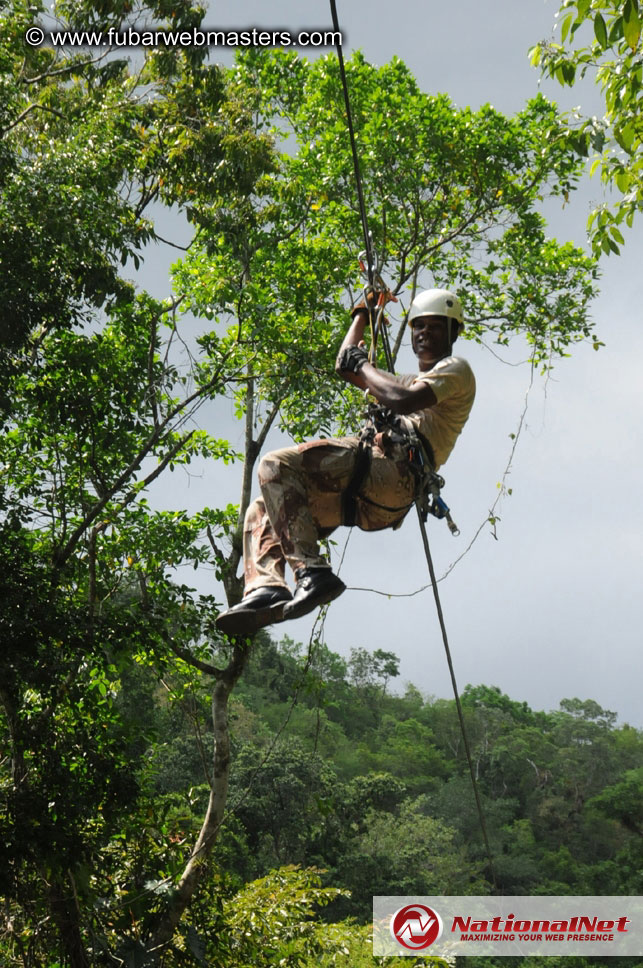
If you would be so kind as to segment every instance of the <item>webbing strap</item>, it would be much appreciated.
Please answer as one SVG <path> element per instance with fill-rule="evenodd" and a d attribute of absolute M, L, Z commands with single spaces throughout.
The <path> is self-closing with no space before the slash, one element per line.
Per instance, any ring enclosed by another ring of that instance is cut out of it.
<path fill-rule="evenodd" d="M 377 502 L 362 494 L 358 494 L 359 500 L 364 502 L 375 508 L 392 513 L 397 513 L 405 516 L 411 508 L 415 502 L 415 500 L 403 506 L 393 507 Z M 387 525 L 387 527 L 394 527 L 391 525 Z"/>
<path fill-rule="evenodd" d="M 342 509 L 343 525 L 350 527 L 355 526 L 357 515 L 357 499 L 359 491 L 369 472 L 371 461 L 371 450 L 369 445 L 361 439 L 356 452 L 356 461 L 352 477 L 342 495 Z"/>

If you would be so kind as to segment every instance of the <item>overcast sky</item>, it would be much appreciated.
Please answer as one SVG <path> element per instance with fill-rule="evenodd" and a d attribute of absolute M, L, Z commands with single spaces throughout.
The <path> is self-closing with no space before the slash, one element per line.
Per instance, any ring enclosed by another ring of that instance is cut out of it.
<path fill-rule="evenodd" d="M 507 483 L 514 493 L 498 506 L 497 541 L 488 527 L 439 587 L 460 690 L 468 683 L 496 685 L 513 698 L 539 709 L 556 709 L 562 697 L 590 698 L 618 713 L 620 721 L 643 727 L 640 617 L 642 448 L 640 360 L 643 352 L 641 260 L 643 250 L 641 221 L 627 236 L 623 255 L 604 260 L 600 294 L 592 310 L 604 348 L 598 354 L 589 346 L 578 346 L 570 359 L 559 362 L 547 383 L 537 376 L 530 392 L 526 420 Z M 461 0 L 457 3 L 374 0 L 366 4 L 337 0 L 346 57 L 358 46 L 370 62 L 381 65 L 395 55 L 405 60 L 426 92 L 447 92 L 458 106 L 488 103 L 510 115 L 539 90 L 539 75 L 528 63 L 527 48 L 552 32 L 557 4 L 541 0 Z M 324 631 L 328 647 L 348 657 L 351 646 L 394 651 L 401 659 L 400 687 L 409 680 L 427 694 L 449 698 L 452 694 L 431 590 L 404 599 L 351 589 L 370 588 L 395 596 L 411 593 L 427 583 L 428 575 L 416 516 L 411 513 L 400 531 L 370 535 L 352 531 L 341 573 L 350 590 L 330 607 Z M 468 425 L 443 472 L 447 482 L 444 495 L 462 532 L 454 539 L 443 522 L 429 521 L 429 535 L 438 576 L 465 550 L 495 501 L 530 383 L 530 367 L 506 365 L 478 344 L 462 343 L 458 351 L 470 361 L 478 380 L 478 397 Z M 206 24 L 211 27 L 309 28 L 331 26 L 330 9 L 324 1 L 214 2 Z M 156 496 L 169 506 L 211 506 L 238 500 L 238 469 L 212 466 L 188 480 L 183 496 L 169 490 Z M 598 184 L 586 184 L 566 208 L 548 208 L 549 235 L 585 243 L 585 224 L 591 200 L 601 196 Z M 600 110 L 593 88 L 563 92 L 557 85 L 544 84 L 541 89 L 567 107 L 579 104 L 590 114 Z M 242 441 L 241 428 L 232 426 L 226 409 L 207 415 L 208 430 Z M 151 251 L 142 279 L 161 279 L 174 256 L 160 249 Z M 307 643 L 313 618 L 274 628 Z M 402 372 L 416 369 L 408 346 L 397 366 Z M 199 590 L 211 590 L 209 574 L 197 575 Z M 340 553 L 349 532 L 343 528 L 336 533 Z"/>

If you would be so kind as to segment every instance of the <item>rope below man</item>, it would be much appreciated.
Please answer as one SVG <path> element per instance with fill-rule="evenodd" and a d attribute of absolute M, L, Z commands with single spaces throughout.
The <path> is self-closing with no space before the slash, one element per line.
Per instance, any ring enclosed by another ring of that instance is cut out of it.
<path fill-rule="evenodd" d="M 475 394 L 475 378 L 466 360 L 452 356 L 452 346 L 464 326 L 462 308 L 456 296 L 444 289 L 430 289 L 415 296 L 407 318 L 412 330 L 412 346 L 419 363 L 419 374 L 393 375 L 370 364 L 363 340 L 370 313 L 364 304 L 353 309 L 351 324 L 337 356 L 336 373 L 346 381 L 366 390 L 397 419 L 367 438 L 349 437 L 313 441 L 267 453 L 257 468 L 262 496 L 249 505 L 244 524 L 244 596 L 241 602 L 219 615 L 216 626 L 227 635 L 247 635 L 276 622 L 297 618 L 337 598 L 346 588 L 320 553 L 319 541 L 344 523 L 368 531 L 399 527 L 415 500 L 418 477 L 409 458 L 408 431 L 425 442 L 435 470 L 446 461 L 469 415 Z M 292 568 L 296 583 L 294 595 L 285 580 L 285 564 Z"/>

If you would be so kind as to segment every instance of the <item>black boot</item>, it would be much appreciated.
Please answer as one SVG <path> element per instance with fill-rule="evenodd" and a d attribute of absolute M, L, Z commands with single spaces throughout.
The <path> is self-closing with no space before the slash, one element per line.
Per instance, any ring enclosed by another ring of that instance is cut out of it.
<path fill-rule="evenodd" d="M 312 611 L 317 607 L 331 602 L 345 591 L 346 585 L 328 568 L 301 568 L 295 574 L 297 585 L 292 601 L 285 605 L 283 612 L 283 620 L 298 618 Z"/>
<path fill-rule="evenodd" d="M 219 615 L 216 620 L 216 627 L 227 635 L 246 635 L 251 634 L 264 627 L 283 620 L 283 613 L 284 605 L 292 600 L 292 595 L 289 589 L 282 586 L 262 586 L 252 592 L 236 605 Z"/>

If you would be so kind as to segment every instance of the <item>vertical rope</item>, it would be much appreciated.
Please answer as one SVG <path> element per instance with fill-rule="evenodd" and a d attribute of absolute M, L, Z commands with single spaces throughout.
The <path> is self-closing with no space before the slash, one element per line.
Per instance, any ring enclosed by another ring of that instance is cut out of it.
<path fill-rule="evenodd" d="M 416 506 L 424 548 L 433 590 L 454 696 L 480 824 L 494 888 L 498 890 L 493 860 L 488 837 L 485 819 L 477 783 L 458 689 L 434 570 L 431 556 L 425 524 L 419 502 L 416 502 Z M 374 271 L 371 241 L 364 199 L 360 169 L 353 124 L 342 49 L 339 39 L 336 46 L 345 103 L 347 122 L 352 153 L 358 200 L 367 256 L 369 285 L 374 286 Z M 383 321 L 381 328 L 386 359 L 389 370 L 393 373 L 393 362 Z M 335 0 L 330 0 L 333 28 L 339 36 L 340 31 Z M 369 307 L 372 340 L 374 347 L 377 333 L 374 307 Z"/>
<path fill-rule="evenodd" d="M 493 858 L 488 837 L 485 818 L 474 769 L 470 747 L 449 644 L 445 622 L 438 591 L 437 582 L 432 560 L 425 523 L 419 503 L 415 503 L 427 562 L 447 661 L 461 731 L 478 814 L 480 824 L 494 888 L 498 889 Z"/>
<path fill-rule="evenodd" d="M 340 35 L 340 30 L 335 0 L 330 0 L 333 28 L 338 38 L 335 45 L 338 59 L 344 99 L 353 163 L 358 201 L 366 254 L 368 283 L 371 289 L 374 285 L 374 262 L 372 240 L 368 225 L 368 221 L 362 185 L 361 173 L 354 129 L 344 61 Z M 376 362 L 377 331 L 375 306 L 370 306 L 367 301 L 371 339 L 371 343 L 374 365 Z M 387 366 L 389 361 L 387 356 Z"/>
<path fill-rule="evenodd" d="M 353 123 L 341 41 L 337 39 L 336 48 L 339 65 L 346 111 L 346 115 L 351 147 L 356 184 L 357 193 L 367 258 L 367 269 L 369 285 L 374 286 L 374 276 L 373 253 L 363 192 L 359 160 Z M 330 0 L 331 12 L 334 30 L 338 36 L 340 31 L 335 0 Z"/>

